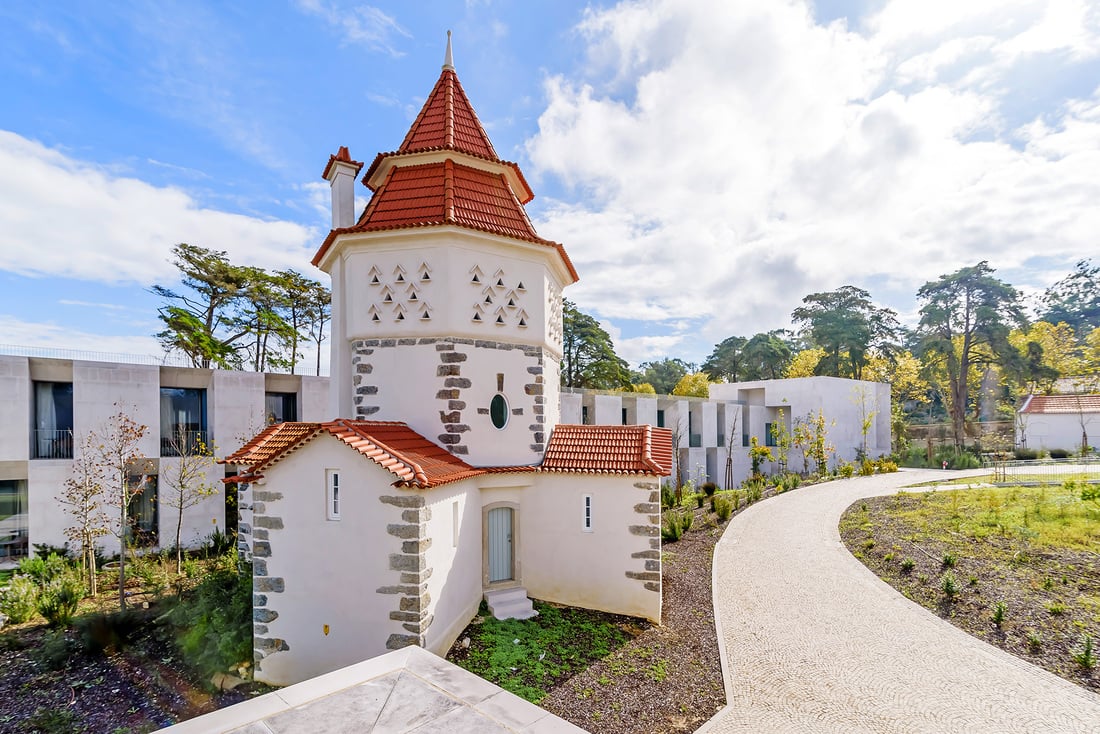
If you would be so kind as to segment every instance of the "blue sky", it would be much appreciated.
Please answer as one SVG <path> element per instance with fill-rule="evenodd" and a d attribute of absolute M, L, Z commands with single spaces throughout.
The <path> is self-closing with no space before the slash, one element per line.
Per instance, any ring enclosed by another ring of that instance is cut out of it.
<path fill-rule="evenodd" d="M 1068 272 L 1078 258 L 1100 255 L 1100 9 L 1084 0 L 858 0 L 746 2 L 467 2 L 373 3 L 304 0 L 266 3 L 3 3 L 0 12 L 0 343 L 154 354 L 157 301 L 146 288 L 173 280 L 166 253 L 179 240 L 227 251 L 236 262 L 310 272 L 309 258 L 328 229 L 327 186 L 319 177 L 328 154 L 345 144 L 360 161 L 397 146 L 439 73 L 447 28 L 453 29 L 457 72 L 501 156 L 519 162 L 536 192 L 529 211 L 542 235 L 565 243 L 582 277 L 566 294 L 603 321 L 630 362 L 676 355 L 699 362 L 721 338 L 789 325 L 789 314 L 804 294 L 855 283 L 911 321 L 916 288 L 941 274 L 986 258 L 1006 280 L 1034 293 Z"/>

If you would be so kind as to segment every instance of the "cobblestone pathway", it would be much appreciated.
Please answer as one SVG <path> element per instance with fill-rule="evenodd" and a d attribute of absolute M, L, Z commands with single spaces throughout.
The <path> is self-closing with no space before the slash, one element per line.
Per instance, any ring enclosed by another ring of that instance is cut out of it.
<path fill-rule="evenodd" d="M 833 482 L 802 489 L 768 500 L 736 516 L 726 531 L 714 555 L 714 602 L 727 688 L 727 707 L 698 731 L 710 734 L 729 732 L 1027 732 L 1100 732 L 1100 697 L 971 637 L 901 596 L 858 562 L 841 544 L 837 527 L 842 511 L 859 498 L 893 493 L 901 486 L 946 476 L 944 472 L 915 470 L 888 475 Z"/>

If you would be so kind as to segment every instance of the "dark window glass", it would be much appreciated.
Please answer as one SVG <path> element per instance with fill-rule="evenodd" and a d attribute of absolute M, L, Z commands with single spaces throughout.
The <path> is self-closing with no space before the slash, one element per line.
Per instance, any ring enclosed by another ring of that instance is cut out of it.
<path fill-rule="evenodd" d="M 777 445 L 775 433 L 775 423 L 765 423 L 765 446 L 775 446 Z"/>
<path fill-rule="evenodd" d="M 72 438 L 73 424 L 73 383 L 43 382 L 35 382 L 34 386 L 35 396 L 35 418 L 34 457 L 42 459 L 70 459 L 73 454 Z"/>
<path fill-rule="evenodd" d="M 133 494 L 128 507 L 128 541 L 138 546 L 156 546 L 158 541 L 158 521 L 157 476 L 150 474 L 134 474 L 127 478 L 128 486 Z"/>
<path fill-rule="evenodd" d="M 507 402 L 503 395 L 498 394 L 493 397 L 490 406 L 490 414 L 491 420 L 494 426 L 499 429 L 503 429 L 507 422 L 508 414 L 508 407 Z"/>
<path fill-rule="evenodd" d="M 626 408 L 621 409 L 621 421 L 622 425 L 628 425 L 628 412 Z"/>
<path fill-rule="evenodd" d="M 0 480 L 0 561 L 27 555 L 28 547 L 27 483 L 22 480 Z"/>
<path fill-rule="evenodd" d="M 662 408 L 657 411 L 657 427 L 665 427 L 665 412 Z"/>
<path fill-rule="evenodd" d="M 297 421 L 297 397 L 295 393 L 270 393 L 265 394 L 265 413 L 267 425 L 272 425 L 277 423 Z"/>
<path fill-rule="evenodd" d="M 161 456 L 176 456 L 193 453 L 210 445 L 207 434 L 206 393 L 205 389 L 171 388 L 161 388 L 160 395 L 161 430 Z"/>

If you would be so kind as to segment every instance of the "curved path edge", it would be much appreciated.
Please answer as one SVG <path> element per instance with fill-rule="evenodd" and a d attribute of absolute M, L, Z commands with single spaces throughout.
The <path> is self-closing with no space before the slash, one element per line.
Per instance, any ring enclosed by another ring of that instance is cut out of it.
<path fill-rule="evenodd" d="M 732 732 L 1055 732 L 1100 732 L 1100 697 L 960 630 L 897 592 L 852 556 L 840 541 L 838 526 L 842 511 L 859 499 L 889 494 L 914 483 L 983 473 L 904 470 L 900 473 L 823 483 L 780 495 L 747 509 L 732 520 L 715 548 L 712 569 L 714 609 L 727 705 L 697 731 L 704 734 Z"/>

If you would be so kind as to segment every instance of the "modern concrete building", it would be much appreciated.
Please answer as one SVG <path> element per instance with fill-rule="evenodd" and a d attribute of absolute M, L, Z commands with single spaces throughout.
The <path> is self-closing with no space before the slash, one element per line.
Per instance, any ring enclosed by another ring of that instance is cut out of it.
<path fill-rule="evenodd" d="M 1017 411 L 1016 430 L 1016 447 L 1042 450 L 1059 449 L 1078 454 L 1085 446 L 1092 447 L 1100 444 L 1100 395 L 1090 394 L 1063 394 L 1059 395 L 1029 395 Z"/>
<path fill-rule="evenodd" d="M 86 435 L 102 432 L 112 416 L 122 412 L 148 428 L 138 447 L 143 458 L 133 466 L 132 483 L 144 489 L 131 505 L 129 536 L 134 543 L 163 547 L 174 543 L 176 518 L 161 500 L 158 478 L 179 462 L 181 437 L 185 445 L 202 442 L 222 454 L 234 449 L 269 422 L 292 419 L 317 420 L 328 410 L 328 378 L 0 355 L 0 473 L 0 561 L 26 555 L 35 543 L 61 545 L 66 541 L 65 530 L 74 521 L 57 499 L 73 468 L 73 459 Z M 235 509 L 227 516 L 223 466 L 212 466 L 205 481 L 218 492 L 185 511 L 182 539 L 185 546 L 193 546 L 214 530 L 235 526 Z M 101 541 L 105 553 L 118 553 L 120 541 L 110 534 Z"/>

